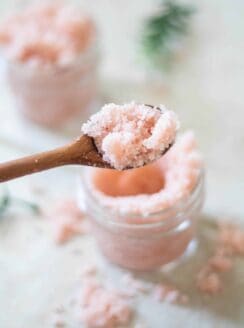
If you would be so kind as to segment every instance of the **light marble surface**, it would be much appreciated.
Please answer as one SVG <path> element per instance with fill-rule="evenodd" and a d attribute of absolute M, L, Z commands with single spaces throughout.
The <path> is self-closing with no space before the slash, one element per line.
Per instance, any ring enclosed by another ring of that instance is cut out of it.
<path fill-rule="evenodd" d="M 101 48 L 104 54 L 101 66 L 101 85 L 104 98 L 115 101 L 135 100 L 153 104 L 164 103 L 178 112 L 182 123 L 182 130 L 192 128 L 195 132 L 205 159 L 207 176 L 207 197 L 204 209 L 205 217 L 218 218 L 227 217 L 244 223 L 244 94 L 243 29 L 244 1 L 208 0 L 197 2 L 198 10 L 194 23 L 194 32 L 184 57 L 170 76 L 162 78 L 161 83 L 152 79 L 153 75 L 146 72 L 137 61 L 135 42 L 141 19 L 153 8 L 154 1 L 140 0 L 100 0 L 98 1 L 82 1 L 97 18 L 101 33 Z M 18 216 L 14 213 L 0 222 L 0 327 L 7 328 L 51 327 L 50 318 L 52 308 L 59 302 L 63 302 L 75 285 L 81 264 L 90 256 L 97 256 L 94 244 L 89 238 L 79 238 L 64 247 L 56 247 L 53 243 L 48 223 L 21 212 Z M 182 268 L 185 275 L 174 274 L 175 281 L 184 288 L 189 288 L 197 305 L 186 308 L 154 304 L 145 297 L 137 300 L 139 317 L 146 321 L 146 327 L 153 328 L 198 327 L 243 327 L 244 321 L 243 312 L 244 308 L 243 267 L 239 259 L 238 267 L 231 277 L 235 281 L 229 282 L 229 289 L 221 296 L 213 300 L 207 298 L 202 299 L 195 293 L 189 278 L 189 271 L 192 267 L 191 261 Z M 53 133 L 34 127 L 18 118 L 15 114 L 11 97 L 3 80 L 0 89 L 0 160 L 5 160 L 63 143 L 71 138 L 70 134 Z M 8 183 L 12 192 L 29 198 L 38 197 L 30 191 L 33 184 L 42 185 L 49 188 L 48 194 L 41 201 L 46 204 L 50 203 L 50 199 L 62 197 L 70 190 L 74 190 L 76 170 L 72 168 L 56 170 Z M 110 267 L 108 274 L 120 275 L 115 268 Z M 75 249 L 82 249 L 82 255 L 73 254 Z M 2 7 L 9 5 L 7 0 L 1 2 Z M 77 327 L 71 320 L 68 327 Z"/>

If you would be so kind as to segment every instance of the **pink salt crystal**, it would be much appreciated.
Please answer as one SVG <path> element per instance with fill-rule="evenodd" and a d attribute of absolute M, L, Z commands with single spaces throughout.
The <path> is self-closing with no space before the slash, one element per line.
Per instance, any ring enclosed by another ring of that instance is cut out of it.
<path fill-rule="evenodd" d="M 96 274 L 97 270 L 96 266 L 92 264 L 87 264 L 83 266 L 81 271 L 81 275 L 84 276 L 90 276 Z"/>
<path fill-rule="evenodd" d="M 1 44 L 3 45 L 8 43 L 9 41 L 10 43 L 10 36 L 8 32 L 7 34 L 5 30 L 0 27 L 0 44 Z"/>
<path fill-rule="evenodd" d="M 181 294 L 179 300 L 179 304 L 185 305 L 189 303 L 189 297 L 186 295 L 185 294 Z"/>
<path fill-rule="evenodd" d="M 237 227 L 230 224 L 221 224 L 220 227 L 219 240 L 220 244 L 224 245 L 225 247 L 229 247 L 235 254 L 244 255 L 244 232 L 240 230 L 241 229 Z"/>
<path fill-rule="evenodd" d="M 232 266 L 233 268 L 233 263 L 231 259 L 227 257 L 216 255 L 213 256 L 213 257 L 209 259 L 209 265 L 215 270 L 221 272 L 225 272 L 231 270 Z"/>
<path fill-rule="evenodd" d="M 168 145 L 172 144 L 172 141 L 174 141 L 176 133 L 177 128 L 178 130 L 179 123 L 178 123 L 176 115 L 171 111 L 169 111 L 164 108 L 163 114 L 161 116 L 156 123 L 153 129 L 152 134 L 150 137 L 143 142 L 144 146 L 145 146 L 150 149 L 154 149 L 160 146 L 161 144 L 161 149 L 162 151 L 168 147 Z"/>
<path fill-rule="evenodd" d="M 130 305 L 126 299 L 118 293 L 114 291 L 107 289 L 101 285 L 97 283 L 97 281 L 93 279 L 86 279 L 84 282 L 84 286 L 82 294 L 80 303 L 81 307 L 81 318 L 84 324 L 85 324 L 89 327 L 98 328 L 111 328 L 116 327 L 120 325 L 127 325 L 130 320 L 132 315 L 132 311 Z"/>
<path fill-rule="evenodd" d="M 220 244 L 227 245 L 231 244 L 231 242 L 233 234 L 233 226 L 231 224 L 223 223 L 225 224 L 220 223 L 219 226 L 219 232 L 218 237 Z"/>
<path fill-rule="evenodd" d="M 154 290 L 153 296 L 155 300 L 159 301 L 163 301 L 165 298 L 167 291 L 167 290 L 166 286 L 162 285 L 162 284 L 158 285 L 157 285 Z"/>
<path fill-rule="evenodd" d="M 233 233 L 232 246 L 232 247 L 236 253 L 237 254 L 244 255 L 244 235 L 242 231 L 236 231 Z"/>
<path fill-rule="evenodd" d="M 65 327 L 65 322 L 63 316 L 64 311 L 63 307 L 62 310 L 58 308 L 57 308 L 54 313 L 51 319 L 51 323 L 53 327 L 57 328 L 61 328 Z"/>
<path fill-rule="evenodd" d="M 149 287 L 148 283 L 145 283 L 144 281 L 136 279 L 130 274 L 129 273 L 124 275 L 123 275 L 122 279 L 122 283 L 126 285 L 127 290 L 131 293 L 135 295 L 137 292 L 141 292 L 144 293 L 148 292 L 149 288 Z"/>
<path fill-rule="evenodd" d="M 87 232 L 87 227 L 84 219 L 84 215 L 78 207 L 75 201 L 71 199 L 65 199 L 58 203 L 57 206 L 47 215 L 52 219 L 53 229 L 54 227 L 55 240 L 59 243 L 63 243 L 67 241 L 75 235 L 85 233 Z"/>
<path fill-rule="evenodd" d="M 222 286 L 219 275 L 218 276 L 217 272 L 226 272 L 231 270 L 233 266 L 233 255 L 244 255 L 244 232 L 237 227 L 232 224 L 228 223 L 219 223 L 219 230 L 217 234 L 217 243 L 215 251 L 215 254 L 211 257 L 209 259 L 206 266 L 202 268 L 197 277 L 197 285 L 200 290 L 207 293 L 211 294 L 215 294 L 222 290 Z"/>
<path fill-rule="evenodd" d="M 107 104 L 96 114 L 91 117 L 89 121 L 82 126 L 82 132 L 94 138 L 97 147 L 100 153 L 103 154 L 103 159 L 109 163 L 118 170 L 122 170 L 128 167 L 140 167 L 161 157 L 163 153 L 174 141 L 179 124 L 178 120 L 175 114 L 171 111 L 166 110 L 162 105 L 159 111 L 156 107 L 152 108 L 147 105 L 132 103 L 123 105 Z"/>
<path fill-rule="evenodd" d="M 83 288 L 81 297 L 80 301 L 82 306 L 84 306 L 88 304 L 90 300 L 90 297 L 94 294 L 92 293 L 101 287 L 101 286 L 98 282 L 94 277 L 85 277 L 87 278 L 83 279 Z"/>
<path fill-rule="evenodd" d="M 176 287 L 168 285 L 158 284 L 154 289 L 153 295 L 154 299 L 160 302 L 164 301 L 167 302 L 174 304 L 176 303 L 181 304 L 186 304 L 190 301 L 189 300 L 188 296 L 180 292 Z"/>
<path fill-rule="evenodd" d="M 197 277 L 197 285 L 200 291 L 210 294 L 216 294 L 222 290 L 222 284 L 220 280 L 220 278 L 218 274 L 210 270 L 208 266 L 206 267 L 204 267 L 199 273 Z"/>
<path fill-rule="evenodd" d="M 166 302 L 173 303 L 173 304 L 176 303 L 179 297 L 179 292 L 176 290 L 171 290 L 173 291 L 169 291 L 165 297 L 165 299 L 164 299 Z"/>
<path fill-rule="evenodd" d="M 58 317 L 57 317 L 53 319 L 52 323 L 53 327 L 58 328 L 63 328 L 65 327 L 65 323 L 63 319 Z"/>

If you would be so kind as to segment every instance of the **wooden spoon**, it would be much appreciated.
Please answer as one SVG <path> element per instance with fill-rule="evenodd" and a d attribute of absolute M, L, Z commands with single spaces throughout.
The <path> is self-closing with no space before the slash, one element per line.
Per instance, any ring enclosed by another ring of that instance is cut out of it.
<path fill-rule="evenodd" d="M 56 149 L 25 157 L 20 159 L 9 161 L 5 163 L 0 164 L 0 182 L 4 182 L 13 179 L 23 176 L 61 166 L 74 164 L 98 167 L 103 168 L 111 168 L 110 164 L 103 160 L 101 155 L 99 154 L 94 142 L 92 138 L 86 135 L 83 135 L 72 143 L 62 147 L 56 148 Z"/>
<path fill-rule="evenodd" d="M 93 138 L 86 135 L 82 135 L 72 143 L 62 147 L 56 148 L 56 149 L 29 156 L 19 159 L 0 164 L 0 183 L 3 182 L 30 174 L 36 173 L 53 168 L 66 165 L 81 165 L 114 169 L 110 164 L 104 161 L 95 144 Z M 170 149 L 173 143 L 161 153 L 163 155 Z M 156 107 L 162 114 L 164 112 L 158 107 Z M 154 106 L 146 104 L 153 109 Z M 130 169 L 134 167 L 127 167 L 124 169 Z"/>

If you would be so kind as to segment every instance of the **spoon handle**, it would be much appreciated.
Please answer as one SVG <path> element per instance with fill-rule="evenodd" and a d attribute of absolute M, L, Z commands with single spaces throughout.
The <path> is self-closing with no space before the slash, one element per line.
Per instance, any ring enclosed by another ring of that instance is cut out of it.
<path fill-rule="evenodd" d="M 70 158 L 66 155 L 67 151 L 67 147 L 61 147 L 56 149 L 33 155 L 25 157 L 15 160 L 13 160 L 0 164 L 0 182 L 3 182 L 20 177 L 30 174 L 39 172 L 63 165 L 71 164 Z"/>
<path fill-rule="evenodd" d="M 15 160 L 9 161 L 4 163 L 0 163 L 0 183 L 3 182 L 20 177 L 34 173 L 36 173 L 53 168 L 66 165 L 71 165 L 73 164 L 91 166 L 104 168 L 106 167 L 110 167 L 108 163 L 104 162 L 97 150 L 92 139 L 85 135 L 83 135 L 72 143 L 62 147 L 56 148 L 56 149 L 40 153 L 29 156 Z"/>

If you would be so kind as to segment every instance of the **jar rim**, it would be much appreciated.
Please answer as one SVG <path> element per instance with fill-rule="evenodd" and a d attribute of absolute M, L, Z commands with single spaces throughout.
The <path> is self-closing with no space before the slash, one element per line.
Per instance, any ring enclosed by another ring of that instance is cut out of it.
<path fill-rule="evenodd" d="M 38 74 L 44 74 L 54 73 L 59 71 L 63 71 L 64 72 L 76 66 L 77 65 L 82 64 L 86 65 L 91 59 L 93 60 L 97 60 L 98 58 L 99 52 L 97 38 L 98 37 L 94 36 L 91 41 L 89 45 L 83 51 L 78 54 L 74 60 L 67 64 L 63 65 L 58 64 L 56 63 L 48 65 L 42 65 L 32 66 L 28 64 L 28 60 L 27 62 L 22 62 L 14 59 L 8 58 L 4 52 L 4 46 L 0 46 L 0 55 L 3 62 L 7 65 L 11 65 L 13 68 L 22 70 L 30 72 L 35 72 L 35 70 L 38 70 Z"/>
<path fill-rule="evenodd" d="M 176 213 L 174 217 L 176 218 L 180 216 L 180 212 L 182 212 L 190 209 L 192 205 L 194 205 L 198 199 L 198 195 L 200 194 L 203 189 L 205 172 L 203 166 L 200 170 L 195 186 L 192 189 L 190 193 L 184 196 L 177 201 L 174 205 L 164 209 L 154 212 L 146 213 L 146 215 L 134 213 L 119 213 L 120 218 L 128 217 L 132 218 L 132 222 L 125 221 L 121 220 L 113 220 L 109 218 L 106 219 L 106 223 L 112 225 L 119 227 L 130 228 L 139 228 L 137 227 L 144 228 L 154 228 L 159 227 L 166 224 L 172 220 L 172 216 L 168 215 L 172 212 Z M 105 211 L 109 211 L 109 215 L 118 214 L 118 213 L 112 211 L 107 207 L 102 205 L 97 202 L 95 197 L 94 197 L 89 189 L 87 181 L 87 176 L 81 180 L 86 182 L 81 185 L 88 196 L 89 194 L 90 199 L 94 200 L 94 205 L 98 210 Z M 133 222 L 133 218 L 138 218 L 138 216 L 145 217 L 154 217 L 159 216 L 165 215 L 167 217 L 160 220 L 154 221 L 153 222 L 143 221 L 139 223 L 137 222 Z M 83 174 L 84 177 L 84 171 Z"/>
<path fill-rule="evenodd" d="M 98 31 L 97 25 L 93 17 L 89 12 L 85 10 L 85 7 L 79 4 L 72 5 L 78 10 L 82 12 L 82 14 L 86 16 L 91 20 L 94 30 L 94 32 L 90 40 L 84 50 L 79 52 L 75 59 L 69 63 L 64 65 L 56 64 L 46 65 L 42 65 L 38 73 L 41 74 L 51 73 L 59 71 L 64 71 L 68 70 L 81 63 L 81 61 L 85 60 L 84 64 L 86 64 L 86 61 L 92 58 L 94 60 L 98 60 L 99 54 Z M 15 68 L 19 69 L 28 70 L 29 72 L 33 71 L 37 68 L 38 70 L 39 66 L 35 67 L 28 65 L 28 61 L 24 62 L 18 61 L 20 60 L 8 58 L 4 52 L 4 44 L 0 44 L 0 59 L 4 61 L 7 64 L 12 64 Z M 5 13 L 6 17 L 11 16 L 15 14 L 19 14 L 22 10 L 28 8 L 31 3 L 26 3 L 16 7 L 12 8 Z M 69 1 L 62 1 L 60 5 L 70 5 Z M 34 1 L 34 5 L 39 3 L 38 1 Z"/>

